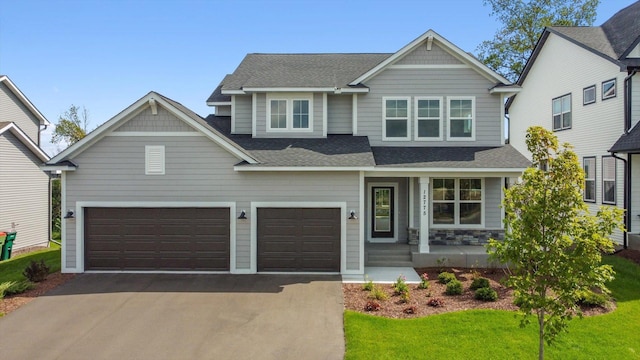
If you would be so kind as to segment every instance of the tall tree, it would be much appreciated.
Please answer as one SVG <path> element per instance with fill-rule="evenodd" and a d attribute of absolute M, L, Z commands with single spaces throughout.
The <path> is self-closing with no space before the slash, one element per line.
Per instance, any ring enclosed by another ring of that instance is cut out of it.
<path fill-rule="evenodd" d="M 596 10 L 599 4 L 599 0 L 484 0 L 484 5 L 491 5 L 491 15 L 501 23 L 501 27 L 496 33 L 493 39 L 482 42 L 477 49 L 479 59 L 487 65 L 514 83 L 518 78 L 532 52 L 543 29 L 548 26 L 591 26 L 596 19 Z"/>
<path fill-rule="evenodd" d="M 574 314 L 582 315 L 576 303 L 585 292 L 594 290 L 608 292 L 604 284 L 614 278 L 611 266 L 601 264 L 601 253 L 613 252 L 613 243 L 610 236 L 616 228 L 622 229 L 622 210 L 616 207 L 602 207 L 595 216 L 590 214 L 582 198 L 582 187 L 584 183 L 584 173 L 575 154 L 568 143 L 559 146 L 555 135 L 541 127 L 530 127 L 525 140 L 533 158 L 533 166 L 525 171 L 520 182 L 506 190 L 503 206 L 505 211 L 505 241 L 490 240 L 488 251 L 493 258 L 508 265 L 510 272 L 507 282 L 514 290 L 515 299 L 523 316 L 521 326 L 527 325 L 531 316 L 536 315 L 539 328 L 539 358 L 544 359 L 544 343 L 551 344 L 559 333 L 566 330 L 567 323 Z"/>
<path fill-rule="evenodd" d="M 89 119 L 87 108 L 81 108 L 72 104 L 69 109 L 60 116 L 52 136 L 52 142 L 57 144 L 61 142 L 71 145 L 77 142 L 86 136 Z"/>

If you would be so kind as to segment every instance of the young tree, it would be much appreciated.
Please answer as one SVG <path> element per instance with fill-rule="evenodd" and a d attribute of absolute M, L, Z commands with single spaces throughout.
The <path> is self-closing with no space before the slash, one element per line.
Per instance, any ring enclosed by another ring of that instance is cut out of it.
<path fill-rule="evenodd" d="M 582 292 L 596 290 L 607 292 L 605 283 L 613 279 L 613 271 L 610 266 L 601 264 L 601 253 L 613 252 L 613 243 L 609 236 L 617 228 L 622 229 L 622 210 L 615 207 L 602 207 L 595 216 L 590 214 L 581 194 L 585 174 L 569 144 L 559 145 L 555 135 L 541 127 L 530 127 L 527 133 L 526 142 L 532 157 L 533 166 L 525 171 L 520 182 L 506 190 L 503 205 L 505 212 L 505 240 L 501 242 L 492 239 L 487 247 L 492 258 L 508 265 L 510 273 L 507 284 L 514 289 L 514 296 L 522 314 L 521 327 L 529 324 L 531 315 L 536 315 L 539 328 L 539 358 L 544 359 L 544 343 L 551 344 L 559 333 L 566 330 L 567 323 L 574 314 L 581 316 L 580 308 L 576 304 Z"/>
<path fill-rule="evenodd" d="M 71 145 L 77 142 L 86 136 L 88 123 L 89 121 L 88 112 L 84 106 L 81 110 L 78 106 L 71 105 L 69 109 L 64 114 L 60 116 L 52 136 L 52 143 L 58 143 L 63 142 L 69 145 Z"/>
<path fill-rule="evenodd" d="M 491 14 L 501 23 L 501 27 L 496 33 L 493 39 L 481 43 L 478 48 L 478 58 L 488 66 L 504 76 L 511 81 L 516 81 L 523 69 L 536 44 L 539 37 L 546 26 L 587 26 L 592 25 L 596 17 L 596 10 L 600 0 L 484 0 L 485 5 L 490 5 L 492 9 Z"/>

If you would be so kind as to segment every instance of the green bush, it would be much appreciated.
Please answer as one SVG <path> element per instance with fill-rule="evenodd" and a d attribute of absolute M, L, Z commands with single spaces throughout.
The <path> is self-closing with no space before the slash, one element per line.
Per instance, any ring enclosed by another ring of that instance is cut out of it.
<path fill-rule="evenodd" d="M 400 275 L 392 286 L 396 295 L 400 295 L 409 292 L 409 288 L 406 282 L 406 278 L 402 275 Z"/>
<path fill-rule="evenodd" d="M 495 301 L 498 299 L 498 295 L 496 291 L 493 289 L 489 287 L 481 287 L 483 288 L 478 288 L 475 292 L 475 299 L 485 301 Z"/>
<path fill-rule="evenodd" d="M 39 282 L 45 280 L 49 274 L 50 269 L 45 262 L 43 258 L 40 262 L 33 261 L 32 259 L 30 263 L 24 270 L 23 274 L 29 281 L 34 282 Z"/>
<path fill-rule="evenodd" d="M 11 281 L 5 282 L 0 284 L 0 300 L 6 296 L 18 294 L 22 293 L 33 288 L 35 286 L 32 282 L 24 280 L 25 281 Z"/>
<path fill-rule="evenodd" d="M 363 290 L 366 291 L 372 291 L 374 287 L 374 284 L 372 280 L 367 280 L 363 285 Z"/>
<path fill-rule="evenodd" d="M 486 288 L 490 287 L 490 284 L 488 279 L 483 277 L 476 277 L 478 278 L 474 278 L 470 287 L 471 290 L 476 290 L 482 288 Z"/>
<path fill-rule="evenodd" d="M 586 291 L 581 293 L 578 301 L 578 304 L 591 307 L 605 307 L 610 299 L 608 295 L 601 293 L 596 293 L 592 291 Z"/>
<path fill-rule="evenodd" d="M 439 283 L 443 284 L 447 284 L 452 281 L 455 280 L 456 280 L 456 278 L 455 274 L 448 272 L 442 272 L 438 275 L 438 279 Z"/>
<path fill-rule="evenodd" d="M 388 296 L 381 287 L 374 285 L 369 296 L 370 298 L 378 300 L 387 300 L 388 298 Z"/>
<path fill-rule="evenodd" d="M 447 284 L 445 293 L 448 295 L 458 295 L 462 294 L 463 290 L 463 288 L 462 284 L 459 280 L 455 279 L 450 281 Z"/>

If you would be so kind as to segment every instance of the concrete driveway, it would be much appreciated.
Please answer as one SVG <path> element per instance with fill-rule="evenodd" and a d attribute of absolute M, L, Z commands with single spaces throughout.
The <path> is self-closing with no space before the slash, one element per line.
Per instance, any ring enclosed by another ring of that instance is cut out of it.
<path fill-rule="evenodd" d="M 344 355 L 343 302 L 340 276 L 264 275 L 187 275 L 159 274 L 82 274 L 58 288 L 0 319 L 0 358 L 5 359 L 301 359 L 342 359 Z"/>

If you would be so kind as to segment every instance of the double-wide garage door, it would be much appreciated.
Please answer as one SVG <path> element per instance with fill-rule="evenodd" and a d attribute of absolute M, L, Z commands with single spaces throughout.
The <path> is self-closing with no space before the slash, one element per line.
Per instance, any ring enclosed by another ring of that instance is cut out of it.
<path fill-rule="evenodd" d="M 340 272 L 341 212 L 339 208 L 258 208 L 257 259 L 257 271 L 290 272 Z"/>
<path fill-rule="evenodd" d="M 184 270 L 225 271 L 229 270 L 230 238 L 230 208 L 85 208 L 85 270 Z"/>

